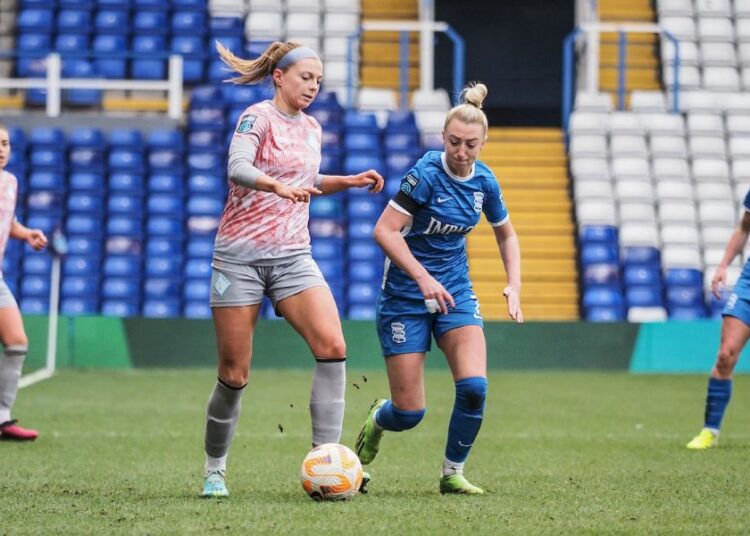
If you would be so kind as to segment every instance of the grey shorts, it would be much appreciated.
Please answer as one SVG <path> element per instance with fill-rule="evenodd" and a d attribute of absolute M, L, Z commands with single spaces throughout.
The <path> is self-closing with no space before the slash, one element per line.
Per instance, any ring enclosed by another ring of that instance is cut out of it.
<path fill-rule="evenodd" d="M 0 308 L 18 307 L 17 303 L 9 288 L 5 282 L 5 280 L 0 277 Z"/>
<path fill-rule="evenodd" d="M 268 296 L 275 309 L 278 302 L 312 287 L 329 287 L 311 255 L 307 254 L 299 256 L 275 265 L 246 265 L 229 263 L 214 259 L 212 265 L 211 291 L 210 302 L 211 307 L 222 307 L 253 305 L 262 303 L 264 296 Z"/>

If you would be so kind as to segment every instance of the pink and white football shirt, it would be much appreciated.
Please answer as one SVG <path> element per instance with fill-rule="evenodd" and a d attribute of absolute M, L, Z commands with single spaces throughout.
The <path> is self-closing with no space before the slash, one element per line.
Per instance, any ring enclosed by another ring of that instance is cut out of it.
<path fill-rule="evenodd" d="M 230 189 L 215 241 L 214 256 L 218 260 L 234 263 L 267 265 L 311 251 L 308 229 L 309 207 L 308 203 L 296 203 L 273 194 L 230 183 Z M 282 183 L 299 187 L 311 187 L 315 186 L 321 160 L 321 127 L 315 119 L 303 113 L 293 116 L 282 113 L 269 100 L 249 106 L 239 119 L 229 150 L 230 161 L 245 155 L 259 171 Z"/>
<path fill-rule="evenodd" d="M 2 261 L 9 238 L 11 227 L 14 220 L 17 198 L 17 191 L 18 185 L 16 177 L 12 174 L 4 170 L 0 170 L 0 279 L 2 276 Z"/>

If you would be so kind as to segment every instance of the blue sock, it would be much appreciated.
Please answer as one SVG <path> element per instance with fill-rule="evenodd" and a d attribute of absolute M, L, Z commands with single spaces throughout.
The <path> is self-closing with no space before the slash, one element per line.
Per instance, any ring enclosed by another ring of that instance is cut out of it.
<path fill-rule="evenodd" d="M 471 377 L 456 381 L 456 396 L 452 415 L 449 426 L 447 443 L 445 453 L 446 459 L 456 463 L 464 463 L 478 433 L 482 422 L 487 388 L 487 379 L 483 377 Z"/>
<path fill-rule="evenodd" d="M 426 411 L 424 408 L 420 410 L 401 410 L 395 407 L 389 399 L 378 411 L 375 416 L 376 423 L 385 430 L 392 431 L 401 431 L 413 428 L 421 421 Z"/>
<path fill-rule="evenodd" d="M 705 422 L 704 427 L 719 430 L 725 410 L 731 398 L 732 384 L 732 379 L 724 380 L 711 377 L 709 379 L 707 393 L 705 412 Z"/>

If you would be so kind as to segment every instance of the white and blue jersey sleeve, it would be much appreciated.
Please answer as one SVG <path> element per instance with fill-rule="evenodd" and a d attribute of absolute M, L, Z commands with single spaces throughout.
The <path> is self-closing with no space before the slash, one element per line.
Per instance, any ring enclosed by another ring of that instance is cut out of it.
<path fill-rule="evenodd" d="M 445 160 L 444 152 L 432 151 L 425 154 L 402 180 L 399 192 L 390 202 L 391 207 L 412 217 L 410 225 L 401 232 L 414 257 L 452 294 L 471 287 L 466 250 L 466 236 L 478 223 L 483 212 L 493 226 L 501 225 L 508 220 L 508 213 L 495 177 L 487 167 L 478 160 L 468 177 L 458 177 L 452 174 Z M 393 295 L 416 299 L 423 298 L 416 283 L 397 267 L 387 261 L 384 280 L 384 291 Z"/>

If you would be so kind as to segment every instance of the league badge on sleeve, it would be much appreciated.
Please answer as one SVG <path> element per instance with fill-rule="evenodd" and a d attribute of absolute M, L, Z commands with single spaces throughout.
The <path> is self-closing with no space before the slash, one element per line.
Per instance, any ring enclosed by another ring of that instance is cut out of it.
<path fill-rule="evenodd" d="M 237 128 L 236 133 L 241 134 L 245 134 L 251 130 L 257 118 L 258 117 L 254 115 L 250 114 L 243 116 Z"/>
<path fill-rule="evenodd" d="M 400 188 L 401 191 L 408 195 L 410 195 L 419 182 L 419 179 L 410 173 L 403 179 Z"/>

